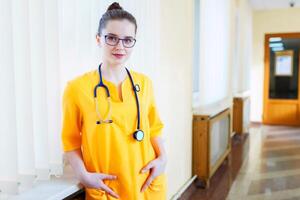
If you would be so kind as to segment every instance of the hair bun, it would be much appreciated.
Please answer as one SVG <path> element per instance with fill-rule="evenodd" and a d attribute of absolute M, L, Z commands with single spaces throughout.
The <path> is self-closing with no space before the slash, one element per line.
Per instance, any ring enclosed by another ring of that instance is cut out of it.
<path fill-rule="evenodd" d="M 107 11 L 112 10 L 123 10 L 123 8 L 118 4 L 120 3 L 115 2 L 113 3 L 108 7 Z"/>

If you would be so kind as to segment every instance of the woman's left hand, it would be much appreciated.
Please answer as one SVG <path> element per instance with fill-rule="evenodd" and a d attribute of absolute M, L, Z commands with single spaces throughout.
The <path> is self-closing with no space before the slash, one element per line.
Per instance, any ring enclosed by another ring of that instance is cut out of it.
<path fill-rule="evenodd" d="M 145 191 L 146 189 L 156 177 L 160 175 L 165 171 L 166 164 L 167 162 L 165 157 L 160 156 L 148 163 L 141 171 L 141 173 L 145 173 L 150 170 L 150 173 L 148 177 L 143 185 L 141 189 L 141 192 Z"/>

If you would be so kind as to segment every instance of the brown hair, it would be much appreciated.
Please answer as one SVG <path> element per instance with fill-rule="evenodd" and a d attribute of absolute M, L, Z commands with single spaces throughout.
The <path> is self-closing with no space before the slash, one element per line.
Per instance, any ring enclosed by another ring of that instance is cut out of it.
<path fill-rule="evenodd" d="M 130 13 L 125 10 L 116 2 L 114 2 L 109 6 L 107 10 L 102 16 L 99 23 L 98 31 L 97 35 L 100 36 L 102 31 L 106 26 L 108 21 L 111 20 L 119 20 L 126 19 L 135 25 L 135 34 L 137 30 L 137 23 L 135 17 Z"/>

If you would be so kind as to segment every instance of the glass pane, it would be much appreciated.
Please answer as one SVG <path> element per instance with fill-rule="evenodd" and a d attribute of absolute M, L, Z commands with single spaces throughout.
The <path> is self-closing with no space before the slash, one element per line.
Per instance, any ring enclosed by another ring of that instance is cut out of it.
<path fill-rule="evenodd" d="M 270 76 L 269 99 L 298 99 L 298 85 L 299 55 L 300 39 L 296 38 L 280 38 L 270 38 L 269 42 L 270 60 Z"/>

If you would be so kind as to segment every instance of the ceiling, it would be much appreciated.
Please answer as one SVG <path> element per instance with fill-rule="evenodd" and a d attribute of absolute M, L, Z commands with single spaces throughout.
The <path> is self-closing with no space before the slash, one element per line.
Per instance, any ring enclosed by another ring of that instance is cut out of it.
<path fill-rule="evenodd" d="M 290 2 L 294 2 L 294 7 L 300 7 L 300 0 L 249 0 L 250 2 L 250 3 L 255 10 L 264 10 L 268 9 L 268 10 L 272 9 L 289 8 L 290 6 Z"/>

